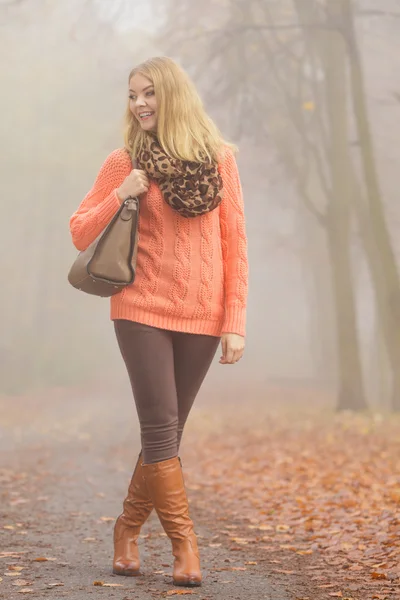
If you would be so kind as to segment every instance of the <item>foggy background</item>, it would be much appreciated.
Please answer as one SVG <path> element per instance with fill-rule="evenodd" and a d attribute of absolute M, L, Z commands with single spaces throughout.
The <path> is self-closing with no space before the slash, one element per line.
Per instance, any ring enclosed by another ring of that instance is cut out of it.
<path fill-rule="evenodd" d="M 198 86 L 206 106 L 227 139 L 239 144 L 238 161 L 244 190 L 249 246 L 250 282 L 246 355 L 236 367 L 212 366 L 206 389 L 216 384 L 227 394 L 261 393 L 267 384 L 278 380 L 331 391 L 339 408 L 400 409 L 400 284 L 397 270 L 399 257 L 400 77 L 400 8 L 398 0 L 204 0 L 198 4 L 190 0 L 0 0 L 1 96 L 1 168 L 0 273 L 1 283 L 0 394 L 25 394 L 44 389 L 128 381 L 109 317 L 109 301 L 77 292 L 67 282 L 68 270 L 77 253 L 70 239 L 69 219 L 93 183 L 101 164 L 112 150 L 121 146 L 128 73 L 138 63 L 154 55 L 170 55 L 186 68 Z"/>

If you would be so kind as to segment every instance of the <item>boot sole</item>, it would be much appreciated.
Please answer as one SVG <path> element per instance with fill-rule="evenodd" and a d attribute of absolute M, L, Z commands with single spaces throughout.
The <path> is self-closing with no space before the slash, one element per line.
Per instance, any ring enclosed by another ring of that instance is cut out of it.
<path fill-rule="evenodd" d="M 113 574 L 121 576 L 130 577 L 134 577 L 139 576 L 141 575 L 140 570 L 132 571 L 125 571 L 117 570 L 113 569 Z"/>
<path fill-rule="evenodd" d="M 201 581 L 191 580 L 184 582 L 180 581 L 180 582 L 173 580 L 173 584 L 176 586 L 185 587 L 199 587 L 203 584 L 202 583 Z"/>

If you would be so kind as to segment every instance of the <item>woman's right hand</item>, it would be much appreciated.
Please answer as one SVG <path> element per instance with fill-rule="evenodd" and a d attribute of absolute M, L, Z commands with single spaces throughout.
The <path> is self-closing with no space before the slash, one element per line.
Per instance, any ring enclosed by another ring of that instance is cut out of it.
<path fill-rule="evenodd" d="M 138 196 L 143 193 L 147 192 L 149 188 L 149 181 L 145 171 L 137 169 L 133 169 L 120 186 L 116 191 L 121 203 L 125 201 L 129 197 L 134 197 Z"/>

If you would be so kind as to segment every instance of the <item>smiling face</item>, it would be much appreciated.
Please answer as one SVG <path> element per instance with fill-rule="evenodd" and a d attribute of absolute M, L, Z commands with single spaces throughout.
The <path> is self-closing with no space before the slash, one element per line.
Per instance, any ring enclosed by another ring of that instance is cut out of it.
<path fill-rule="evenodd" d="M 157 103 L 154 90 L 154 87 L 151 81 L 139 73 L 136 73 L 131 79 L 129 85 L 129 109 L 140 124 L 142 129 L 146 131 L 157 131 Z"/>

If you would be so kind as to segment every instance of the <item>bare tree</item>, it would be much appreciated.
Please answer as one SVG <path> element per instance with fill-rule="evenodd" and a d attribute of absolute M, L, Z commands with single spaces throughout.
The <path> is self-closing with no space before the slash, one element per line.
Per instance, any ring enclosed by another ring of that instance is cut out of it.
<path fill-rule="evenodd" d="M 207 96 L 210 104 L 221 104 L 222 98 L 231 122 L 240 124 L 231 130 L 235 137 L 246 136 L 246 131 L 239 125 L 245 121 L 247 114 L 262 115 L 261 125 L 251 134 L 259 143 L 267 134 L 285 163 L 297 187 L 299 197 L 315 217 L 317 223 L 326 230 L 332 277 L 332 287 L 335 301 L 338 362 L 339 371 L 338 408 L 362 409 L 366 406 L 359 349 L 353 281 L 349 252 L 351 207 L 350 202 L 350 179 L 346 157 L 348 153 L 347 102 L 342 85 L 337 87 L 337 78 L 345 86 L 343 65 L 345 48 L 342 40 L 332 25 L 332 18 L 321 5 L 311 1 L 279 3 L 235 0 L 229 3 L 229 7 L 218 26 L 195 33 L 196 16 L 188 8 L 184 25 L 185 5 L 174 2 L 182 31 L 176 43 L 182 50 L 182 59 L 185 60 L 186 40 L 206 42 L 204 59 L 196 73 L 199 78 L 206 71 L 208 83 Z M 324 45 L 313 34 L 322 30 L 329 37 Z M 174 21 L 175 39 L 177 33 Z"/>

